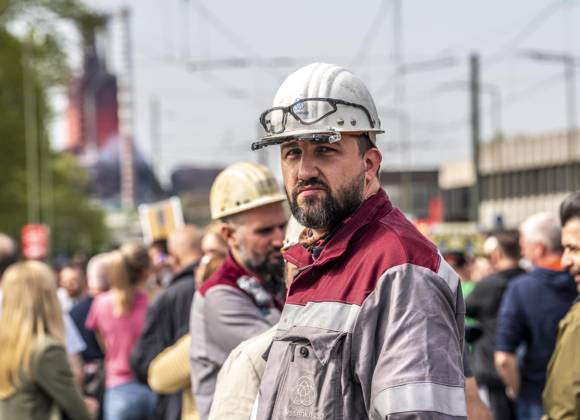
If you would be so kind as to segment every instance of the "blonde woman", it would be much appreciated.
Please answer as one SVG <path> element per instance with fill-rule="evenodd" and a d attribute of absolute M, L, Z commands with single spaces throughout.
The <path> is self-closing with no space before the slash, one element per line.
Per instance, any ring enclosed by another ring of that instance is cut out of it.
<path fill-rule="evenodd" d="M 91 418 L 81 394 L 76 388 L 64 345 L 64 332 L 62 312 L 57 296 L 57 282 L 54 274 L 48 266 L 40 262 L 30 261 L 13 265 L 4 274 L 2 284 L 3 305 L 0 314 L 0 389 L 0 419 L 37 420 L 60 419 L 63 414 L 72 419 L 84 420 Z M 91 407 L 91 412 L 96 409 L 95 404 L 87 401 Z"/>
<path fill-rule="evenodd" d="M 138 382 L 130 366 L 130 355 L 142 332 L 148 301 L 147 295 L 141 290 L 150 271 L 150 260 L 146 247 L 133 243 L 124 245 L 121 249 L 112 253 L 108 262 L 109 276 L 112 289 L 96 296 L 88 315 L 86 323 L 87 328 L 96 332 L 105 354 L 106 389 L 104 400 L 104 420 L 134 420 L 147 419 L 152 415 L 156 402 L 156 396 L 148 387 Z"/>

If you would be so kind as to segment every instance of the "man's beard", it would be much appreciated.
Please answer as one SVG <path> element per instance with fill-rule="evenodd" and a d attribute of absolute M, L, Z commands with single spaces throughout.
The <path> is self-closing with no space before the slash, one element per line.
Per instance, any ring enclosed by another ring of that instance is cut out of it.
<path fill-rule="evenodd" d="M 272 258 L 272 254 L 281 252 L 278 250 L 274 249 L 263 255 L 256 254 L 253 251 L 246 247 L 244 243 L 241 243 L 239 250 L 241 259 L 244 265 L 252 272 L 265 278 L 272 277 L 278 280 L 282 279 L 284 274 L 284 261 L 282 257 Z"/>
<path fill-rule="evenodd" d="M 314 229 L 321 229 L 330 230 L 352 215 L 358 208 L 364 200 L 364 172 L 361 172 L 349 185 L 337 190 L 335 198 L 332 193 L 329 186 L 323 181 L 317 178 L 311 178 L 307 180 L 298 182 L 291 196 L 286 192 L 292 214 L 303 226 Z M 306 187 L 308 186 L 315 186 L 323 189 L 326 193 L 323 198 L 315 196 L 307 197 L 301 207 L 298 203 L 298 192 L 301 187 Z"/>

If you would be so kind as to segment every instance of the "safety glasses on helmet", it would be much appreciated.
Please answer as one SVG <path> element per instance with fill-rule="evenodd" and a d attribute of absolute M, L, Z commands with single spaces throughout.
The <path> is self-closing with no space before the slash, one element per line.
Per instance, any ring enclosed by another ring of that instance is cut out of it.
<path fill-rule="evenodd" d="M 337 105 L 342 105 L 355 107 L 362 110 L 366 115 L 372 128 L 375 128 L 375 123 L 366 107 L 359 104 L 338 99 L 317 97 L 318 98 L 308 98 L 300 99 L 288 106 L 282 106 L 270 108 L 262 113 L 259 120 L 262 126 L 268 135 L 274 135 L 283 133 L 286 128 L 287 116 L 290 114 L 304 125 L 311 125 L 316 123 L 329 116 L 337 111 Z"/>

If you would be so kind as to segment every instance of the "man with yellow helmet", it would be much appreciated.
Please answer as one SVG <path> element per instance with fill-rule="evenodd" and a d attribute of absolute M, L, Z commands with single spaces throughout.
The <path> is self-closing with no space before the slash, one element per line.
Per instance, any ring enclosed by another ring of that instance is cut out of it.
<path fill-rule="evenodd" d="M 210 208 L 212 219 L 222 221 L 221 231 L 228 244 L 229 254 L 223 266 L 210 277 L 196 292 L 192 306 L 190 328 L 192 343 L 190 358 L 191 364 L 192 388 L 201 419 L 207 419 L 211 406 L 218 372 L 231 351 L 240 343 L 266 330 L 278 322 L 285 295 L 283 278 L 284 264 L 280 250 L 282 246 L 287 218 L 282 204 L 286 199 L 271 172 L 264 166 L 251 163 L 237 163 L 228 167 L 217 176 L 210 191 Z"/>

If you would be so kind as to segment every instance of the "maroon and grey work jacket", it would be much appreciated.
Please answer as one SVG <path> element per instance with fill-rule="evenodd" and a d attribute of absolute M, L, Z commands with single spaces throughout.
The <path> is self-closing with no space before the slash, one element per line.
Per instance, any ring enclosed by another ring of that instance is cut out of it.
<path fill-rule="evenodd" d="M 385 192 L 381 190 L 364 202 L 351 218 L 332 236 L 317 259 L 313 260 L 309 252 L 301 245 L 294 246 L 284 254 L 287 261 L 297 266 L 299 272 L 292 283 L 274 340 L 267 354 L 267 364 L 252 417 L 259 419 L 445 419 L 466 417 L 462 356 L 464 329 L 464 305 L 458 276 L 441 257 L 435 246 L 419 233 L 398 209 L 393 208 Z"/>
<path fill-rule="evenodd" d="M 214 273 L 195 294 L 192 305 L 190 327 L 192 340 L 190 356 L 192 389 L 201 420 L 208 419 L 219 370 L 232 350 L 240 343 L 265 331 L 278 322 L 283 302 L 261 285 L 261 281 L 237 263 L 230 254 L 219 270 Z"/>

